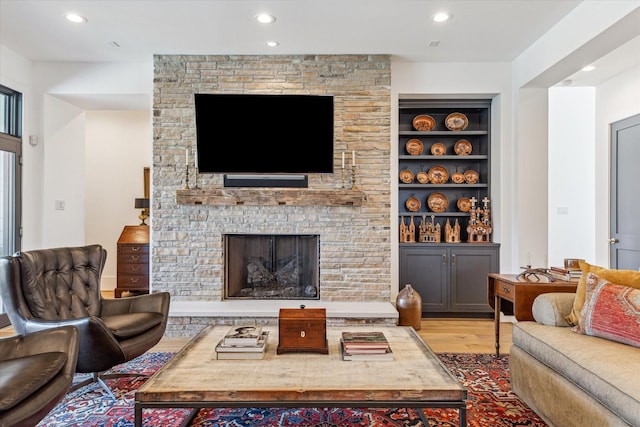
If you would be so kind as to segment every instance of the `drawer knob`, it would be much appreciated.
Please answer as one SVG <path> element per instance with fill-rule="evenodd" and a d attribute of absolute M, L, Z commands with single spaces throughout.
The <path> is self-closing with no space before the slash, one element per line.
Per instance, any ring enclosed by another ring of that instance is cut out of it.
<path fill-rule="evenodd" d="M 510 288 L 506 287 L 503 287 L 503 292 L 508 293 L 510 293 L 511 289 L 510 291 Z"/>
<path fill-rule="evenodd" d="M 300 335 L 303 339 L 306 335 L 306 334 L 304 330 L 303 329 L 300 333 Z"/>

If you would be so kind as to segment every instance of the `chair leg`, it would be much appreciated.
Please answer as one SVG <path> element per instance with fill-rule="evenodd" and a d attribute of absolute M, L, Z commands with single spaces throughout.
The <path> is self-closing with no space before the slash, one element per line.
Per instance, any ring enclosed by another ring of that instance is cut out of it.
<path fill-rule="evenodd" d="M 116 400 L 116 399 L 112 391 L 109 387 L 103 380 L 105 379 L 127 377 L 149 377 L 145 374 L 135 373 L 111 373 L 107 374 L 103 373 L 92 373 L 90 378 L 88 378 L 73 386 L 71 388 L 69 392 L 72 392 L 85 386 L 93 383 L 97 383 L 108 395 L 112 400 Z"/>

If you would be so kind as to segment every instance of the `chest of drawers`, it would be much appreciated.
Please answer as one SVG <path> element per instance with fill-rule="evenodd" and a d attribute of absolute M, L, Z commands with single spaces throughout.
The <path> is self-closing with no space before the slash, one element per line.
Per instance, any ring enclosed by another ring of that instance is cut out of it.
<path fill-rule="evenodd" d="M 149 226 L 125 226 L 117 242 L 117 286 L 115 290 L 115 298 L 121 297 L 123 292 L 148 293 L 149 287 L 149 259 L 150 255 L 149 246 Z"/>

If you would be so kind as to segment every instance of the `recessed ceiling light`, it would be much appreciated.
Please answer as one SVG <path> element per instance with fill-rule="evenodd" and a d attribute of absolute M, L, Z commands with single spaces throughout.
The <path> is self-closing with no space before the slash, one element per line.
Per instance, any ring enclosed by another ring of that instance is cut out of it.
<path fill-rule="evenodd" d="M 432 16 L 433 21 L 438 22 L 444 22 L 449 20 L 452 19 L 452 15 L 448 14 L 450 13 L 443 12 L 439 12 Z"/>
<path fill-rule="evenodd" d="M 280 44 L 278 42 L 274 41 L 269 41 L 265 44 L 267 44 L 267 46 L 272 47 L 276 47 Z"/>
<path fill-rule="evenodd" d="M 86 23 L 87 21 L 88 20 L 84 17 L 80 15 L 73 13 L 69 13 L 65 15 L 66 19 L 74 23 Z"/>
<path fill-rule="evenodd" d="M 259 22 L 265 24 L 267 24 L 272 23 L 276 21 L 276 18 L 274 16 L 267 14 L 258 14 L 260 15 L 256 15 L 255 19 Z"/>
<path fill-rule="evenodd" d="M 589 71 L 593 71 L 596 67 L 592 65 L 589 65 L 584 67 L 583 66 L 582 71 L 588 72 Z"/>

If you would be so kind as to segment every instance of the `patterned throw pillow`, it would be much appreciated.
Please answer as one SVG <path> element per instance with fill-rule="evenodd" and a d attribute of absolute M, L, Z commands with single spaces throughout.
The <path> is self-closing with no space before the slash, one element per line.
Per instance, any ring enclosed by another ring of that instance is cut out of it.
<path fill-rule="evenodd" d="M 638 347 L 640 347 L 640 290 L 634 288 L 612 283 L 592 273 L 588 273 L 586 279 L 586 294 L 585 303 L 582 309 L 579 324 L 573 328 L 575 332 L 607 339 Z"/>
<path fill-rule="evenodd" d="M 581 260 L 579 264 L 583 274 L 579 280 L 571 313 L 565 319 L 570 325 L 578 325 L 582 308 L 585 301 L 586 282 L 586 277 L 589 272 L 593 273 L 604 279 L 620 285 L 627 286 L 640 289 L 640 271 L 630 270 L 609 269 L 590 264 Z"/>

